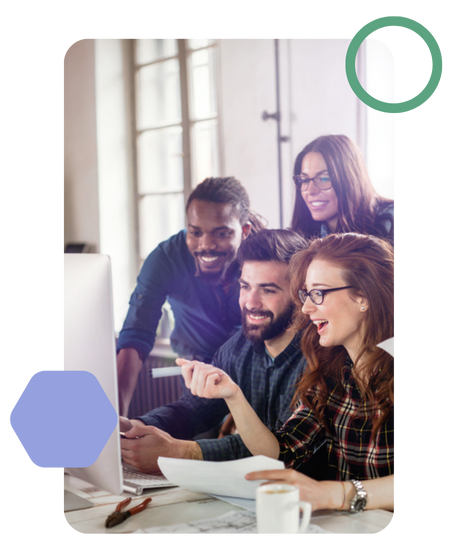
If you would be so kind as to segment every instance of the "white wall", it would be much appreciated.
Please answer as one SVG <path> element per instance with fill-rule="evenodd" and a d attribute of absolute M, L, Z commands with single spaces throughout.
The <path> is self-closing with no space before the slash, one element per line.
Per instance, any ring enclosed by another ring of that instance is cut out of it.
<path fill-rule="evenodd" d="M 133 188 L 134 176 L 132 158 L 132 134 L 130 122 L 129 71 L 128 42 L 116 39 L 96 40 L 96 77 L 97 107 L 96 112 L 98 164 L 99 200 L 100 253 L 111 256 L 114 305 L 114 313 L 117 328 L 121 328 L 128 309 L 129 297 L 136 283 L 136 244 L 134 218 Z"/>
<path fill-rule="evenodd" d="M 277 127 L 275 120 L 262 121 L 263 110 L 272 113 L 276 111 L 275 57 L 274 40 L 220 40 L 220 71 L 221 117 L 223 148 L 223 174 L 238 177 L 249 192 L 252 208 L 267 219 L 269 227 L 280 227 L 278 179 Z M 334 133 L 347 135 L 358 144 L 365 154 L 367 117 L 365 107 L 355 96 L 348 83 L 344 67 L 349 40 L 279 40 L 281 134 L 289 139 L 281 145 L 282 162 L 283 227 L 289 227 L 292 215 L 294 192 L 292 174 L 295 158 L 304 146 L 320 135 Z M 385 151 L 392 143 L 392 136 L 383 135 Z M 370 160 L 381 170 L 379 158 L 376 153 Z M 385 177 L 392 182 L 392 166 L 390 174 Z M 372 118 L 376 121 L 380 118 L 375 113 Z"/>
<path fill-rule="evenodd" d="M 278 223 L 278 179 L 276 133 L 276 124 L 274 120 L 262 121 L 262 111 L 274 112 L 276 108 L 274 49 L 273 40 L 219 40 L 220 64 L 220 83 L 221 121 L 223 156 L 223 175 L 237 177 L 248 191 L 250 198 L 251 208 L 267 219 L 269 227 L 276 227 Z"/>
<path fill-rule="evenodd" d="M 131 199 L 133 179 L 132 173 L 128 113 L 129 94 L 124 76 L 127 69 L 123 40 L 83 40 L 74 44 L 69 50 L 65 59 L 65 198 L 64 215 L 65 242 L 87 242 L 90 247 L 89 251 L 109 255 L 112 261 L 112 275 L 116 326 L 120 328 L 128 307 L 129 296 L 134 286 L 136 274 L 133 214 Z"/>
<path fill-rule="evenodd" d="M 64 210 L 64 238 L 65 244 L 69 242 L 88 242 L 94 251 L 99 252 L 100 235 L 99 230 L 99 212 L 96 121 L 95 62 L 95 40 L 82 40 L 71 46 L 65 57 L 64 88 L 64 188 L 65 195 Z"/>
<path fill-rule="evenodd" d="M 367 162 L 372 183 L 380 195 L 394 199 L 394 190 L 393 186 L 394 172 L 394 114 L 386 113 L 371 109 L 367 109 Z M 390 49 L 382 41 L 370 39 L 366 41 L 367 68 L 366 73 L 366 91 L 374 97 L 383 101 L 394 102 L 394 58 Z"/>
<path fill-rule="evenodd" d="M 348 40 L 293 40 L 285 41 L 282 52 L 287 59 L 282 81 L 282 86 L 288 95 L 283 97 L 282 109 L 285 114 L 282 120 L 283 134 L 289 136 L 290 141 L 283 145 L 283 171 L 284 225 L 289 226 L 293 211 L 294 189 L 292 178 L 295 159 L 304 146 L 321 135 L 332 134 L 345 134 L 362 147 L 362 126 L 364 122 L 358 101 L 348 83 L 345 73 L 345 58 L 349 42 Z"/>

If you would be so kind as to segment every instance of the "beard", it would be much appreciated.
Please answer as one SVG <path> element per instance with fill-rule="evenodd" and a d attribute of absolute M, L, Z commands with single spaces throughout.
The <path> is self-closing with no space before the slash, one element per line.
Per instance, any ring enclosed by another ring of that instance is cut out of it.
<path fill-rule="evenodd" d="M 196 268 L 195 277 L 199 278 L 202 281 L 208 283 L 212 285 L 219 285 L 223 284 L 226 280 L 228 272 L 228 269 L 232 263 L 230 260 L 224 263 L 220 272 L 210 273 L 206 272 L 202 270 L 199 262 L 199 258 L 200 254 L 194 253 L 193 255 L 195 263 Z M 224 256 L 226 254 L 218 254 Z"/>
<path fill-rule="evenodd" d="M 242 325 L 243 333 L 250 342 L 255 343 L 261 343 L 273 339 L 286 331 L 292 320 L 294 309 L 294 303 L 292 302 L 274 321 L 274 314 L 270 311 L 257 310 L 249 311 L 244 307 L 242 314 Z M 270 318 L 270 322 L 263 327 L 249 323 L 247 317 L 249 313 L 256 315 L 265 315 Z"/>

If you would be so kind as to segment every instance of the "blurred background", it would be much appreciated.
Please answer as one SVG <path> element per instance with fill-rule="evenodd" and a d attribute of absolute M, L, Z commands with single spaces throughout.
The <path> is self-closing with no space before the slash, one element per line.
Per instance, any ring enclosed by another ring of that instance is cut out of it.
<path fill-rule="evenodd" d="M 77 244 L 78 250 L 107 254 L 112 259 L 115 326 L 120 331 L 141 264 L 155 246 L 185 226 L 184 204 L 192 189 L 207 176 L 236 176 L 248 191 L 252 209 L 265 219 L 269 228 L 290 227 L 294 194 L 292 176 L 295 157 L 307 143 L 322 134 L 346 134 L 358 144 L 366 160 L 373 184 L 381 195 L 393 198 L 394 150 L 393 117 L 366 107 L 353 93 L 346 78 L 344 61 L 350 40 L 194 39 L 148 39 L 136 40 L 80 40 L 68 50 L 65 58 L 64 231 L 65 247 Z M 374 96 L 385 101 L 393 101 L 393 59 L 387 47 L 377 40 L 366 40 L 361 47 L 356 60 L 358 76 L 363 87 Z"/>

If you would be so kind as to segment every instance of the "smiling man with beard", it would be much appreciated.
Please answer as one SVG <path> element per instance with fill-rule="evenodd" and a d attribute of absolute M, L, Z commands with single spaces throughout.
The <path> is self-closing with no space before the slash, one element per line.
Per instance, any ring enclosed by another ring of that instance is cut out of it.
<path fill-rule="evenodd" d="M 219 349 L 210 363 L 226 372 L 239 386 L 255 411 L 266 426 L 271 430 L 279 429 L 291 415 L 291 403 L 295 389 L 295 383 L 303 371 L 305 364 L 300 347 L 300 334 L 288 330 L 293 309 L 290 290 L 289 269 L 290 258 L 298 251 L 306 247 L 306 241 L 297 234 L 288 230 L 272 230 L 264 229 L 243 240 L 236 256 L 242 271 L 239 278 L 240 291 L 239 302 L 242 314 L 242 328 Z M 191 439 L 215 427 L 229 412 L 224 399 L 213 400 L 203 399 L 189 393 L 176 402 L 154 410 L 136 419 L 121 418 L 121 429 L 128 439 L 121 439 L 122 456 L 126 462 L 144 472 L 157 471 L 157 460 L 158 456 L 218 461 L 242 458 L 250 455 L 238 433 L 215 439 Z M 184 359 L 176 359 L 179 365 L 193 362 Z"/>
<path fill-rule="evenodd" d="M 270 309 L 256 308 L 251 310 L 247 308 L 249 297 L 251 292 L 248 280 L 249 276 L 252 272 L 252 266 L 248 264 L 245 272 L 240 279 L 241 287 L 240 295 L 241 295 L 240 301 L 242 313 L 242 326 L 243 332 L 247 339 L 254 343 L 260 343 L 267 342 L 270 348 L 270 342 L 284 332 L 291 322 L 294 309 L 293 302 L 286 303 L 275 309 L 281 309 L 281 311 L 271 311 Z M 265 298 L 258 298 L 261 302 L 264 301 L 263 307 L 270 307 L 277 290 L 283 290 L 282 286 L 278 286 L 276 283 L 262 284 L 259 285 L 262 287 Z M 273 279 L 274 275 L 279 275 L 279 266 L 268 264 L 267 267 L 269 280 Z M 264 277 L 262 266 L 260 264 L 253 266 L 253 272 L 256 272 L 260 277 Z M 284 276 L 283 269 L 280 276 Z"/>
<path fill-rule="evenodd" d="M 253 261 L 244 261 L 240 280 L 240 297 L 239 301 L 242 314 L 242 332 L 248 340 L 257 346 L 264 347 L 266 353 L 273 358 L 283 351 L 288 343 L 293 339 L 293 333 L 287 331 L 291 321 L 293 312 L 293 302 L 290 295 L 289 284 L 289 264 L 274 260 L 264 261 Z"/>
<path fill-rule="evenodd" d="M 247 193 L 239 181 L 232 177 L 206 179 L 193 190 L 186 204 L 187 228 L 163 242 L 146 258 L 138 277 L 136 287 L 130 299 L 129 309 L 118 339 L 117 348 L 118 352 L 117 361 L 120 414 L 127 416 L 129 407 L 142 365 L 153 348 L 163 305 L 167 300 L 171 307 L 175 321 L 175 326 L 171 335 L 171 347 L 179 357 L 194 359 L 209 363 L 219 347 L 240 328 L 239 287 L 238 278 L 241 271 L 235 257 L 240 244 L 252 232 L 259 231 L 263 227 L 257 216 L 250 211 L 250 203 Z"/>

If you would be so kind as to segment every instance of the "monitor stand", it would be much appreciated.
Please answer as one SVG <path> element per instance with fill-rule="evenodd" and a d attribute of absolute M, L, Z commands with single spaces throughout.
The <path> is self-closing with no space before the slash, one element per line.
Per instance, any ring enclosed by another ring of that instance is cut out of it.
<path fill-rule="evenodd" d="M 84 509 L 89 508 L 94 506 L 94 504 L 88 500 L 81 497 L 67 490 L 64 490 L 64 512 Z"/>

